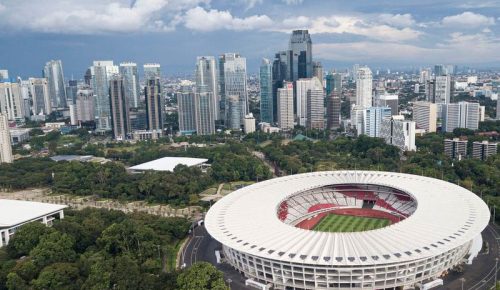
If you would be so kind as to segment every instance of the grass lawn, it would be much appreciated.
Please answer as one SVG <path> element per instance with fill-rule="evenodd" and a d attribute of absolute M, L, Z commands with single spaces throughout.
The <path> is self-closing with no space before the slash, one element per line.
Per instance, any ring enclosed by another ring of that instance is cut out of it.
<path fill-rule="evenodd" d="M 390 224 L 390 221 L 386 219 L 376 218 L 361 217 L 344 215 L 328 214 L 327 216 L 323 217 L 320 221 L 313 229 L 314 230 L 324 232 L 357 232 L 378 229 L 386 226 Z"/>
<path fill-rule="evenodd" d="M 226 183 L 223 185 L 223 189 L 225 190 L 229 190 L 233 191 L 242 187 L 250 185 L 256 182 L 252 181 L 236 181 L 234 182 Z"/>

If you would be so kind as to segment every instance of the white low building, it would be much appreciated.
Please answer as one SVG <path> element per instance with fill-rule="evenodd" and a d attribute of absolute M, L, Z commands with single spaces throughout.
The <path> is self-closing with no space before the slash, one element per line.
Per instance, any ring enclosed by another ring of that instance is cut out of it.
<path fill-rule="evenodd" d="M 136 172 L 140 172 L 152 170 L 153 171 L 169 171 L 173 172 L 176 166 L 180 165 L 184 165 L 188 167 L 196 166 L 202 169 L 206 169 L 207 165 L 204 163 L 208 162 L 208 159 L 199 158 L 177 157 L 166 157 L 158 159 L 152 161 L 133 166 L 128 169 Z"/>
<path fill-rule="evenodd" d="M 6 246 L 19 227 L 30 222 L 40 222 L 50 227 L 55 219 L 64 219 L 64 214 L 63 210 L 68 206 L 64 205 L 52 204 L 36 202 L 0 199 L 0 247 Z"/>

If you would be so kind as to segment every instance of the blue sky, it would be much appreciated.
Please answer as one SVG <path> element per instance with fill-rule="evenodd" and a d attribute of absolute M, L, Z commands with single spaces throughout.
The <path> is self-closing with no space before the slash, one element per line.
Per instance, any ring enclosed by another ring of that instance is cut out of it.
<path fill-rule="evenodd" d="M 481 67 L 500 67 L 500 0 L 231 0 L 13 0 L 0 0 L 0 68 L 10 69 L 12 75 L 39 76 L 44 62 L 50 59 L 62 59 L 66 76 L 81 77 L 93 59 L 112 59 L 116 61 L 155 62 L 161 63 L 165 74 L 190 73 L 193 69 L 195 58 L 199 55 L 218 55 L 224 52 L 238 52 L 247 57 L 249 71 L 256 73 L 261 57 L 271 58 L 276 51 L 286 48 L 290 31 L 294 29 L 309 29 L 313 39 L 313 57 L 323 62 L 326 69 L 349 67 L 355 63 L 367 64 L 371 66 L 399 68 L 444 63 Z"/>

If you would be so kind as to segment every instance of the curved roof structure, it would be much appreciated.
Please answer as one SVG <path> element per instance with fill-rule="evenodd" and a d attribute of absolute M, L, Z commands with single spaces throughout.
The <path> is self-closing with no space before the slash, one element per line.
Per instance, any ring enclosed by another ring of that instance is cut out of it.
<path fill-rule="evenodd" d="M 185 165 L 189 167 L 200 165 L 207 162 L 208 159 L 201 158 L 179 157 L 165 157 L 158 159 L 137 165 L 133 166 L 128 169 L 138 171 L 145 171 L 149 170 L 158 171 L 173 171 L 177 165 Z"/>
<path fill-rule="evenodd" d="M 221 243 L 236 250 L 269 259 L 298 263 L 325 265 L 350 265 L 396 263 L 434 256 L 467 243 L 476 237 L 486 227 L 490 217 L 486 204 L 473 193 L 457 185 L 431 178 L 413 175 L 389 172 L 365 171 L 334 171 L 309 173 L 278 178 L 258 183 L 238 190 L 228 195 L 212 206 L 205 219 L 206 227 L 209 233 Z M 277 210 L 280 203 L 295 194 L 311 189 L 336 184 L 363 184 L 380 185 L 400 190 L 411 195 L 418 204 L 414 213 L 405 220 L 377 230 L 347 233 L 330 233 L 300 229 L 279 220 Z"/>

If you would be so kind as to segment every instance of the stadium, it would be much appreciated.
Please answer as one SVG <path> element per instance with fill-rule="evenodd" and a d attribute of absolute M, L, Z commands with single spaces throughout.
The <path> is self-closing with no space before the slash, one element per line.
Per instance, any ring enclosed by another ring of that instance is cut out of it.
<path fill-rule="evenodd" d="M 481 233 L 487 225 L 490 217 L 489 211 L 485 203 L 473 193 L 457 185 L 427 177 L 398 173 L 370 171 L 333 171 L 302 174 L 283 177 L 261 182 L 238 190 L 226 196 L 212 206 L 205 218 L 205 225 L 210 235 L 221 243 L 225 260 L 250 280 L 279 289 L 406 289 L 433 283 L 454 266 L 472 259 L 479 251 L 482 245 Z"/>

